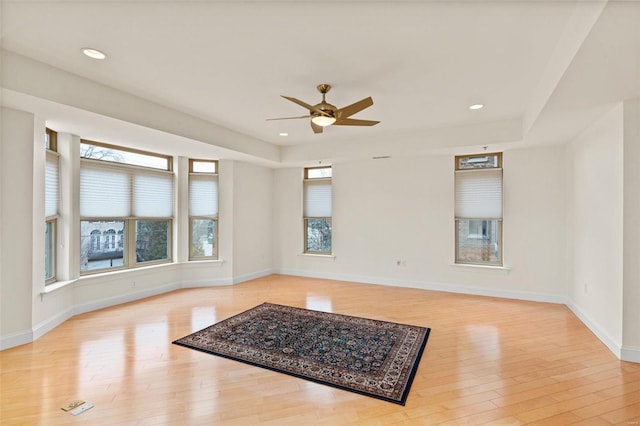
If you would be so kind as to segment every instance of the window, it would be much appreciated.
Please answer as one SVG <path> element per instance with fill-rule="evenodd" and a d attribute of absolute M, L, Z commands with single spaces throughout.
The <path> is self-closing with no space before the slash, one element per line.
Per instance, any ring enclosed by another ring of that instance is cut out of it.
<path fill-rule="evenodd" d="M 214 160 L 191 160 L 189 162 L 189 206 L 190 228 L 190 245 L 189 260 L 218 259 L 218 231 L 218 163 Z"/>
<path fill-rule="evenodd" d="M 467 264 L 502 266 L 502 157 L 501 153 L 486 154 L 456 157 L 455 178 L 455 205 L 456 263 Z"/>
<path fill-rule="evenodd" d="M 304 175 L 304 252 L 312 254 L 322 254 L 327 255 L 332 253 L 332 189 L 331 184 L 332 170 L 331 166 L 322 166 L 324 167 L 305 168 Z"/>
<path fill-rule="evenodd" d="M 50 151 L 57 152 L 57 132 L 53 131 L 52 129 L 46 128 L 45 139 L 45 148 Z"/>
<path fill-rule="evenodd" d="M 100 160 L 105 162 L 109 162 L 157 169 L 162 170 L 172 170 L 172 158 L 168 156 L 115 146 L 94 141 L 82 140 L 80 146 L 81 154 L 81 158 Z"/>
<path fill-rule="evenodd" d="M 171 157 L 82 140 L 81 147 L 80 188 L 81 245 L 81 273 L 131 267 L 171 261 L 174 180 Z"/>
<path fill-rule="evenodd" d="M 47 128 L 45 135 L 46 158 L 45 163 L 45 232 L 44 240 L 45 252 L 45 283 L 48 284 L 56 281 L 56 242 L 57 222 L 59 206 L 59 154 L 55 151 L 57 148 L 57 132 Z"/>

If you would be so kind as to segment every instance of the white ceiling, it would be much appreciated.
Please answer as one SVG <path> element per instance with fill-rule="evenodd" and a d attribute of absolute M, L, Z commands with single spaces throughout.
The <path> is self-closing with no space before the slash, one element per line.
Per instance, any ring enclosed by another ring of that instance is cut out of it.
<path fill-rule="evenodd" d="M 144 0 L 38 1 L 2 1 L 2 48 L 270 144 L 281 146 L 282 160 L 298 161 L 340 157 L 339 153 L 372 155 L 407 154 L 428 149 L 470 149 L 484 144 L 543 143 L 563 141 L 574 136 L 613 103 L 640 95 L 640 3 L 625 1 L 321 1 L 148 1 Z M 314 105 L 322 98 L 314 86 L 328 82 L 334 87 L 326 99 L 338 108 L 372 95 L 375 105 L 352 117 L 382 121 L 376 127 L 332 127 L 317 135 L 311 131 L 308 120 L 265 121 L 269 118 L 305 115 L 305 109 L 280 97 L 287 94 Z M 133 125 L 129 136 L 125 119 L 117 122 L 71 114 L 68 109 L 48 103 L 46 115 L 62 129 L 86 137 L 88 122 L 96 128 L 120 125 L 119 138 L 143 141 Z M 82 56 L 81 48 L 89 46 L 102 50 L 109 56 L 102 62 Z M 494 137 L 502 126 L 513 130 L 513 123 L 519 123 L 519 132 L 508 131 L 503 138 Z M 16 107 L 25 100 L 17 96 L 5 96 Z M 471 112 L 469 104 L 484 103 L 486 108 Z"/>

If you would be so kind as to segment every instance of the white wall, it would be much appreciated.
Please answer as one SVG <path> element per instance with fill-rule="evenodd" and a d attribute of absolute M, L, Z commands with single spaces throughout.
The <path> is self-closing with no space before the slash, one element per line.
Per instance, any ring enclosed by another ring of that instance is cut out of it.
<path fill-rule="evenodd" d="M 32 318 L 31 298 L 32 290 L 33 227 L 32 223 L 33 211 L 33 199 L 32 195 L 33 179 L 34 116 L 28 113 L 0 107 L 0 150 L 0 206 L 0 255 L 0 336 L 16 344 L 21 344 L 31 338 L 30 330 Z M 44 250 L 40 251 L 44 258 Z"/>
<path fill-rule="evenodd" d="M 74 315 L 96 309 L 186 287 L 228 284 L 271 273 L 272 259 L 272 169 L 222 159 L 219 178 L 220 202 L 219 253 L 221 261 L 184 262 L 184 254 L 177 255 L 173 263 L 91 275 L 79 276 L 79 256 L 72 251 L 79 251 L 78 233 L 73 224 L 79 219 L 78 192 L 79 160 L 68 161 L 72 154 L 78 152 L 79 137 L 71 135 L 60 135 L 58 143 L 61 154 L 61 181 L 63 185 L 58 246 L 60 254 L 59 282 L 45 287 L 44 279 L 44 120 L 29 113 L 2 108 L 2 141 L 0 152 L 2 180 L 0 186 L 0 255 L 0 349 L 26 343 L 42 335 Z M 185 229 L 184 222 L 188 221 L 187 204 L 183 201 L 176 203 L 176 229 Z M 183 252 L 188 233 L 176 232 L 178 252 Z M 187 173 L 178 173 L 177 188 L 186 188 Z M 182 159 L 177 164 L 186 164 Z"/>
<path fill-rule="evenodd" d="M 236 161 L 234 169 L 233 232 L 233 272 L 234 282 L 243 281 L 259 276 L 271 273 L 273 258 L 273 232 L 272 228 L 273 218 L 273 169 Z"/>
<path fill-rule="evenodd" d="M 505 269 L 453 266 L 454 250 L 454 187 L 453 158 L 449 155 L 406 157 L 338 163 L 333 166 L 333 258 L 302 255 L 302 174 L 300 169 L 275 170 L 275 225 L 277 244 L 276 268 L 282 273 L 473 293 L 539 300 L 563 301 L 566 290 L 564 283 L 564 151 L 559 146 L 508 151 L 504 155 L 504 235 Z M 532 174 L 540 176 L 532 180 Z"/>
<path fill-rule="evenodd" d="M 33 154 L 41 145 L 43 120 L 29 113 L 2 108 L 2 125 L 0 203 L 0 349 L 33 340 L 75 314 L 184 287 L 230 284 L 273 272 L 554 302 L 570 301 L 570 306 L 617 355 L 626 346 L 631 359 L 640 353 L 640 340 L 636 306 L 639 299 L 637 257 L 640 248 L 631 233 L 623 232 L 623 219 L 633 230 L 640 210 L 640 196 L 635 194 L 640 178 L 631 172 L 637 168 L 640 106 L 637 100 L 626 108 L 616 107 L 568 145 L 516 149 L 504 151 L 504 268 L 483 268 L 454 265 L 454 176 L 452 155 L 434 155 L 340 162 L 333 166 L 333 256 L 302 255 L 302 168 L 273 169 L 231 160 L 220 160 L 220 262 L 183 262 L 184 254 L 171 264 L 78 277 L 76 254 L 62 257 L 69 267 L 60 269 L 63 282 L 58 290 L 44 289 L 43 242 L 44 201 L 43 156 Z M 61 161 L 62 181 L 68 186 L 60 221 L 70 228 L 77 222 L 78 161 Z M 68 135 L 59 139 L 63 155 L 77 151 L 78 136 Z M 71 252 L 78 235 L 74 227 L 61 240 Z M 178 229 L 185 229 L 185 200 L 180 201 L 177 210 Z M 184 240 L 175 244 L 184 252 Z M 177 238 L 187 238 L 182 231 Z"/>
<path fill-rule="evenodd" d="M 623 244 L 623 161 L 622 105 L 618 105 L 593 124 L 567 146 L 567 213 L 566 217 L 567 231 L 567 270 L 568 294 L 571 301 L 570 306 L 611 349 L 619 355 L 622 340 Z"/>
<path fill-rule="evenodd" d="M 638 166 L 640 162 L 640 97 L 635 99 L 625 100 L 623 104 L 624 112 L 624 229 L 623 310 L 623 336 L 622 359 L 636 362 L 640 362 L 640 299 L 640 238 L 640 170 Z"/>

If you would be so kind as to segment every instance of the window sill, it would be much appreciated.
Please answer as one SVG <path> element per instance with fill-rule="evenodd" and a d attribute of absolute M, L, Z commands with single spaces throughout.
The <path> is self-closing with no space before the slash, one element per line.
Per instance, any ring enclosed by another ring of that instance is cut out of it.
<path fill-rule="evenodd" d="M 508 273 L 512 270 L 510 267 L 500 266 L 485 265 L 467 264 L 453 263 L 449 265 L 452 267 L 471 270 L 484 270 L 497 272 Z"/>
<path fill-rule="evenodd" d="M 205 264 L 209 263 L 216 264 L 221 264 L 225 263 L 225 260 L 221 259 L 195 259 L 193 260 L 188 260 L 187 262 L 183 262 L 181 263 L 192 264 Z"/>
<path fill-rule="evenodd" d="M 332 254 L 320 254 L 304 253 L 300 253 L 299 256 L 311 258 L 323 259 L 328 260 L 335 260 L 336 256 Z"/>
<path fill-rule="evenodd" d="M 46 285 L 43 291 L 40 292 L 41 297 L 52 293 L 56 291 L 71 285 L 77 282 L 78 278 L 73 280 L 61 281 L 57 281 L 53 283 Z"/>
<path fill-rule="evenodd" d="M 57 281 L 47 285 L 45 287 L 40 293 L 41 298 L 47 295 L 77 283 L 94 278 L 105 277 L 124 274 L 165 267 L 179 264 L 174 262 L 169 263 L 163 263 L 152 265 L 141 266 L 132 268 L 124 268 L 110 271 L 106 271 L 91 273 L 85 273 L 76 279 L 64 281 Z M 222 259 L 213 259 L 209 260 L 202 260 L 183 262 L 181 263 L 186 265 L 207 264 L 216 264 L 222 266 L 226 261 Z"/>
<path fill-rule="evenodd" d="M 114 276 L 140 271 L 163 268 L 171 267 L 176 265 L 176 262 L 168 261 L 170 262 L 159 262 L 153 263 L 149 262 L 149 264 L 132 267 L 118 267 L 110 270 L 85 271 L 80 273 L 79 281 L 81 281 L 97 277 L 103 277 Z"/>

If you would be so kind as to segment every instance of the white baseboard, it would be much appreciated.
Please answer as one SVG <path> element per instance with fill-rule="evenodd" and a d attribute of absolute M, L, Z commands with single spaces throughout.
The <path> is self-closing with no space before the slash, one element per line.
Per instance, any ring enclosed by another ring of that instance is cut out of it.
<path fill-rule="evenodd" d="M 125 303 L 173 291 L 181 288 L 181 283 L 171 283 L 163 286 L 146 289 L 117 296 L 101 299 L 86 303 L 75 305 L 73 309 L 73 315 L 76 315 Z"/>
<path fill-rule="evenodd" d="M 640 347 L 624 346 L 622 346 L 621 355 L 621 360 L 630 362 L 639 363 L 640 363 Z"/>
<path fill-rule="evenodd" d="M 32 331 L 22 331 L 24 332 L 13 333 L 6 336 L 0 337 L 0 351 L 14 347 L 19 346 L 30 343 L 34 340 Z"/>
<path fill-rule="evenodd" d="M 174 283 L 167 284 L 162 286 L 93 301 L 76 305 L 66 311 L 36 325 L 32 330 L 14 333 L 9 335 L 0 337 L 0 351 L 32 342 L 55 328 L 70 318 L 76 315 L 177 290 L 181 288 L 189 288 L 231 285 L 274 274 L 278 274 L 336 280 L 362 283 L 411 288 L 483 296 L 560 304 L 564 304 L 590 329 L 603 344 L 621 360 L 626 361 L 640 363 L 640 348 L 620 345 L 605 332 L 576 305 L 564 296 L 528 292 L 481 288 L 461 285 L 436 283 L 337 274 L 283 269 L 279 270 L 266 269 L 261 271 L 230 278 Z"/>
<path fill-rule="evenodd" d="M 33 340 L 36 340 L 63 323 L 67 320 L 74 316 L 74 312 L 73 308 L 72 308 L 57 315 L 40 323 L 33 327 Z"/>
<path fill-rule="evenodd" d="M 34 326 L 32 330 L 14 333 L 6 336 L 0 336 L 0 350 L 8 349 L 14 347 L 30 343 L 57 327 L 73 316 L 133 301 L 165 293 L 183 288 L 191 288 L 230 285 L 270 275 L 274 272 L 270 269 L 265 270 L 230 278 L 226 278 L 210 280 L 177 282 L 112 297 L 105 298 L 75 305 L 60 313 Z"/>
<path fill-rule="evenodd" d="M 259 271 L 254 273 L 242 275 L 241 276 L 233 277 L 232 282 L 234 284 L 236 284 L 255 279 L 274 274 L 275 272 L 271 269 L 264 269 L 266 270 Z"/>
<path fill-rule="evenodd" d="M 306 271 L 290 270 L 283 269 L 273 272 L 279 274 L 353 282 L 384 285 L 389 286 L 411 288 L 462 294 L 493 297 L 559 304 L 566 304 L 569 300 L 564 296 L 540 293 L 482 288 L 462 285 L 412 281 L 405 280 L 370 277 L 355 276 L 329 273 L 310 273 Z"/>
<path fill-rule="evenodd" d="M 623 355 L 621 344 L 617 342 L 610 336 L 594 321 L 581 309 L 576 304 L 571 301 L 568 301 L 567 306 L 594 335 L 615 355 L 621 360 Z"/>
<path fill-rule="evenodd" d="M 225 278 L 223 279 L 208 280 L 190 281 L 186 281 L 181 284 L 181 288 L 198 288 L 218 286 L 232 285 L 234 281 L 230 278 Z"/>

